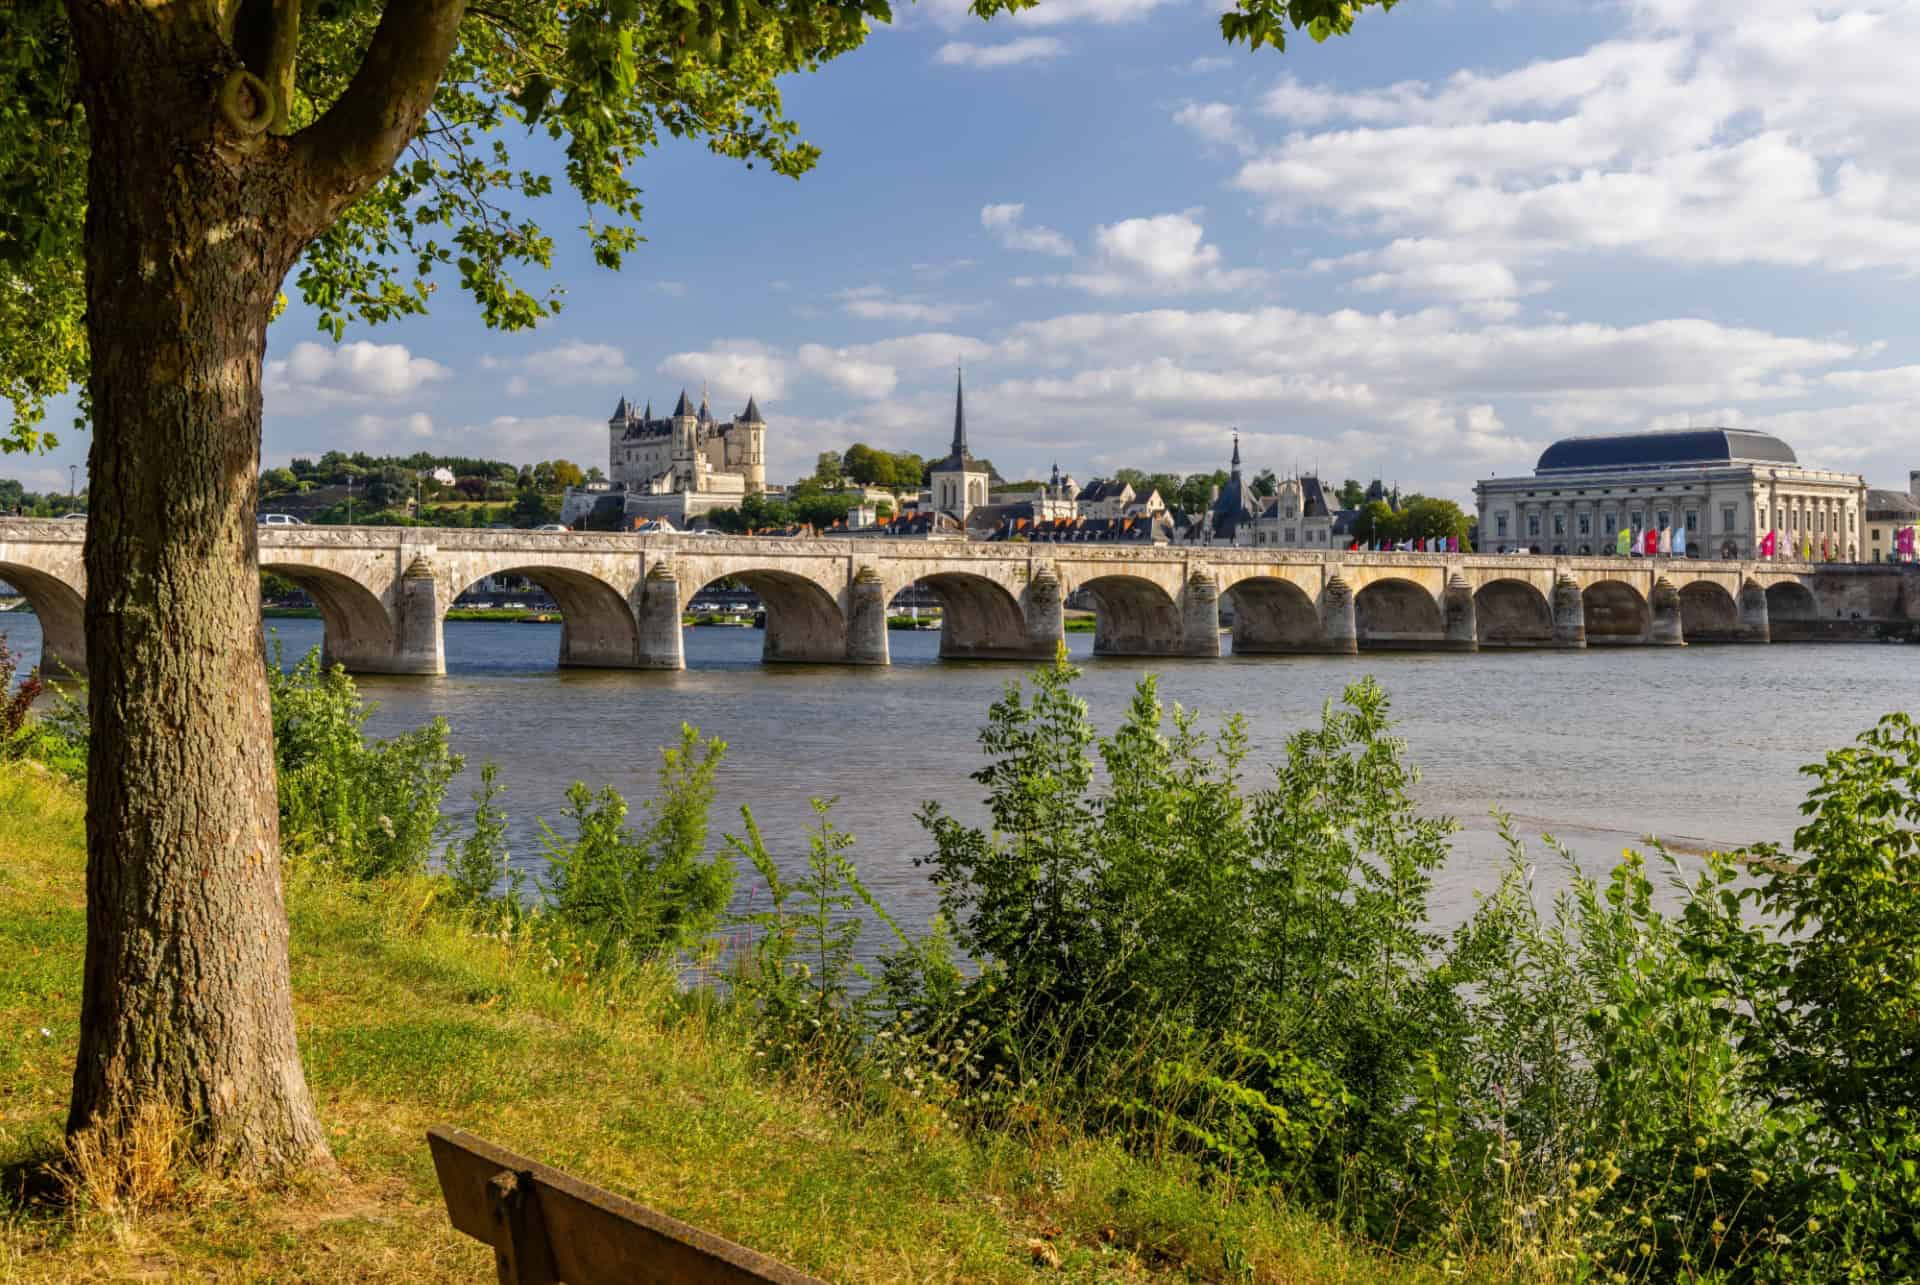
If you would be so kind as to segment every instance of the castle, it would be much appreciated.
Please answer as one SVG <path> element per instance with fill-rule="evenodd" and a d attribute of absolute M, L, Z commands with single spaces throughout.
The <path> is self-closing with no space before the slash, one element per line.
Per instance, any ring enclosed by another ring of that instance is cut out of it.
<path fill-rule="evenodd" d="M 735 420 L 715 421 L 704 393 L 696 410 L 683 389 L 670 416 L 654 418 L 650 403 L 637 414 L 623 396 L 608 421 L 609 481 L 567 491 L 560 520 L 578 526 L 590 511 L 618 509 L 621 529 L 627 519 L 666 518 L 678 525 L 713 509 L 737 505 L 745 495 L 765 490 L 765 422 L 753 397 Z"/>

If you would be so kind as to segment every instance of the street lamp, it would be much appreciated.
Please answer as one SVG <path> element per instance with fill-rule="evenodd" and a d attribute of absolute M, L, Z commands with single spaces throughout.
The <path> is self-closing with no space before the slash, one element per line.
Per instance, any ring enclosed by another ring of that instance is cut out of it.
<path fill-rule="evenodd" d="M 70 500 L 77 498 L 77 464 L 70 464 Z"/>

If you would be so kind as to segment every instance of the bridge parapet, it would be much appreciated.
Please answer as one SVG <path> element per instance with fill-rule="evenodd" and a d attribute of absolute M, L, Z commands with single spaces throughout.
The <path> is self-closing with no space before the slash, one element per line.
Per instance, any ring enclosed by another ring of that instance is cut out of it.
<path fill-rule="evenodd" d="M 1096 653 L 1133 655 L 1217 655 L 1222 607 L 1231 608 L 1236 653 L 1337 652 L 1383 647 L 1444 648 L 1865 637 L 1920 628 L 1920 578 L 1911 567 L 1681 559 L 1158 546 L 1153 548 L 827 537 L 792 540 L 720 536 L 424 528 L 299 526 L 258 529 L 259 563 L 304 585 L 322 609 L 327 655 L 357 672 L 436 673 L 444 669 L 441 621 L 459 593 L 490 575 L 511 572 L 536 580 L 562 606 L 561 665 L 678 669 L 684 662 L 679 622 L 695 594 L 725 576 L 749 586 L 767 608 L 765 659 L 841 663 L 887 663 L 886 611 L 898 593 L 917 584 L 942 602 L 944 657 L 1029 660 L 1049 656 L 1063 635 L 1064 599 L 1083 591 L 1097 610 Z M 83 670 L 84 523 L 0 517 L 0 578 L 22 589 L 43 621 L 44 665 Z"/>

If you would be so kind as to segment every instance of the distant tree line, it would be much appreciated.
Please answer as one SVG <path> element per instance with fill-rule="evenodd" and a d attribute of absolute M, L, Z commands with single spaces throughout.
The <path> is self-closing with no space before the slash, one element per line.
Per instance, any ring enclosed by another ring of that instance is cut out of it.
<path fill-rule="evenodd" d="M 61 516 L 69 512 L 86 510 L 87 500 L 84 491 L 77 496 L 56 492 L 35 492 L 26 490 L 23 483 L 13 479 L 0 479 L 0 515 L 15 515 L 44 518 Z"/>

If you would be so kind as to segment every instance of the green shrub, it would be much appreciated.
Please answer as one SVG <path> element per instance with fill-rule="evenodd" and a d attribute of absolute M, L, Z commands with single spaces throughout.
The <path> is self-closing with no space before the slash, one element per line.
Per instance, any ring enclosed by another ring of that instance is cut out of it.
<path fill-rule="evenodd" d="M 584 936 L 606 961 L 673 953 L 700 944 L 716 926 L 732 894 L 733 865 L 722 855 L 707 856 L 708 817 L 714 795 L 713 779 L 724 757 L 725 743 L 717 739 L 702 743 L 696 729 L 683 724 L 681 745 L 663 750 L 659 796 L 645 804 L 647 823 L 641 832 L 626 825 L 627 802 L 609 786 L 596 793 L 578 781 L 570 788 L 564 816 L 572 822 L 575 836 L 566 840 L 541 821 L 548 871 L 543 890 L 550 911 Z"/>
<path fill-rule="evenodd" d="M 443 864 L 451 883 L 455 902 L 472 908 L 497 904 L 510 912 L 519 909 L 523 876 L 510 866 L 510 854 L 506 840 L 507 818 L 496 802 L 505 788 L 498 781 L 498 766 L 490 761 L 482 764 L 480 785 L 473 795 L 475 810 L 471 831 L 457 843 L 448 845 Z"/>
<path fill-rule="evenodd" d="M 278 645 L 268 671 L 283 841 L 288 852 L 302 854 L 355 878 L 377 878 L 422 872 L 445 826 L 439 809 L 449 783 L 462 767 L 462 758 L 450 751 L 447 724 L 441 719 L 388 740 L 369 740 L 362 730 L 374 707 L 362 701 L 353 682 L 341 667 L 323 668 L 316 648 L 290 670 L 280 668 Z"/>
<path fill-rule="evenodd" d="M 770 908 L 738 916 L 736 922 L 755 930 L 750 947 L 733 974 L 736 993 L 756 1013 L 767 1049 L 781 1063 L 797 1052 L 815 1057 L 856 1052 L 861 1039 L 873 1028 L 875 998 L 869 973 L 855 958 L 855 949 L 869 916 L 890 930 L 898 944 L 907 938 L 862 882 L 848 853 L 854 838 L 831 823 L 832 800 L 813 799 L 811 805 L 818 821 L 807 830 L 808 851 L 806 871 L 790 880 L 781 876 L 749 808 L 741 808 L 745 837 L 727 836 L 730 847 L 747 859 L 766 884 Z"/>

